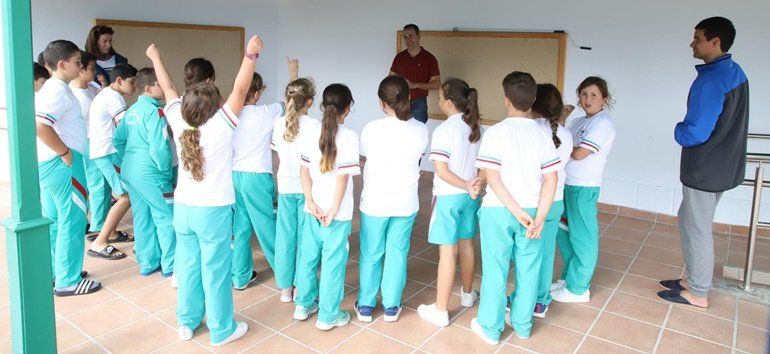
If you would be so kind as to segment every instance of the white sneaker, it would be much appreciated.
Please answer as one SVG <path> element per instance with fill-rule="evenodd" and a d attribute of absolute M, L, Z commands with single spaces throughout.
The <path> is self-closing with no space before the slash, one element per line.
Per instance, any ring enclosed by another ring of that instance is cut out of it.
<path fill-rule="evenodd" d="M 336 327 L 341 327 L 346 326 L 349 322 L 351 318 L 350 314 L 346 311 L 342 311 L 338 317 L 334 321 L 330 323 L 323 322 L 319 320 L 315 323 L 316 328 L 321 330 L 326 331 L 330 330 Z"/>
<path fill-rule="evenodd" d="M 291 287 L 289 288 L 281 289 L 280 301 L 284 303 L 289 303 L 293 301 L 293 288 Z"/>
<path fill-rule="evenodd" d="M 486 343 L 490 345 L 497 345 L 499 342 L 499 340 L 493 340 L 487 336 L 485 332 L 483 330 L 480 324 L 478 323 L 477 318 L 473 318 L 471 322 L 471 327 L 473 331 L 474 332 Z"/>
<path fill-rule="evenodd" d="M 571 292 L 565 287 L 557 291 L 550 293 L 554 301 L 565 303 L 586 303 L 590 301 L 590 290 L 588 290 L 584 293 L 579 295 Z"/>
<path fill-rule="evenodd" d="M 549 291 L 552 292 L 563 288 L 566 287 L 566 281 L 562 279 L 558 279 L 557 281 L 551 284 Z"/>
<path fill-rule="evenodd" d="M 222 341 L 217 343 L 210 344 L 215 347 L 219 347 L 234 341 L 244 336 L 248 330 L 248 325 L 244 322 L 236 322 L 236 328 L 234 332 L 228 337 Z"/>
<path fill-rule="evenodd" d="M 183 326 L 179 326 L 178 331 L 178 336 L 179 340 L 183 341 L 187 341 L 191 339 L 192 339 L 194 331 L 191 329 L 187 327 Z"/>
<path fill-rule="evenodd" d="M 318 305 L 314 303 L 312 306 L 307 308 L 303 306 L 299 305 L 295 306 L 295 310 L 293 316 L 294 319 L 303 321 L 308 319 L 312 314 L 316 313 L 319 309 Z"/>
<path fill-rule="evenodd" d="M 386 322 L 394 322 L 398 321 L 401 312 L 402 312 L 403 307 L 404 306 L 400 305 L 398 307 L 394 307 L 388 308 L 385 309 L 385 313 L 382 319 Z"/>
<path fill-rule="evenodd" d="M 478 293 L 477 291 L 472 289 L 472 291 L 468 293 L 465 293 L 463 288 L 461 285 L 460 294 L 461 300 L 460 302 L 461 306 L 468 308 L 473 307 L 474 303 L 478 300 Z"/>
<path fill-rule="evenodd" d="M 423 319 L 429 322 L 441 327 L 445 327 L 449 325 L 448 311 L 439 311 L 434 303 L 429 305 L 418 305 L 418 315 Z"/>
<path fill-rule="evenodd" d="M 176 273 L 174 273 L 171 277 L 170 283 L 171 281 L 171 287 L 177 289 L 178 287 L 178 281 Z"/>

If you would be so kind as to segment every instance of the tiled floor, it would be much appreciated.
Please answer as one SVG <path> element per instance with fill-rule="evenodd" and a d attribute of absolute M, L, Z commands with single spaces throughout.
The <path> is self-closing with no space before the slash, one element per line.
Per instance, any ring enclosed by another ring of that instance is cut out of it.
<path fill-rule="evenodd" d="M 293 306 L 279 301 L 272 274 L 257 246 L 254 255 L 259 274 L 259 283 L 242 292 L 235 291 L 236 319 L 249 322 L 250 330 L 243 339 L 216 350 L 210 346 L 207 330 L 196 333 L 193 341 L 181 342 L 176 339 L 175 310 L 175 291 L 166 280 L 157 275 L 141 278 L 134 260 L 106 261 L 85 257 L 85 269 L 104 284 L 104 289 L 90 296 L 55 298 L 58 348 L 62 352 L 165 352 L 169 353 L 222 352 L 298 353 L 305 352 L 327 352 L 350 353 L 370 352 L 407 353 L 416 352 L 457 353 L 508 352 L 607 353 L 625 352 L 694 353 L 767 352 L 770 307 L 716 291 L 711 295 L 712 306 L 708 311 L 698 312 L 669 305 L 656 299 L 657 279 L 679 277 L 683 272 L 683 262 L 676 227 L 606 214 L 600 214 L 602 232 L 599 263 L 594 279 L 591 302 L 586 304 L 554 304 L 544 320 L 537 320 L 530 340 L 520 340 L 507 328 L 499 346 L 487 346 L 470 331 L 469 326 L 477 308 L 462 309 L 456 296 L 450 302 L 451 326 L 441 329 L 421 320 L 414 309 L 421 303 L 433 302 L 438 248 L 426 242 L 429 216 L 431 175 L 426 172 L 421 181 L 421 209 L 414 228 L 409 261 L 409 277 L 404 294 L 405 308 L 398 323 L 384 323 L 381 309 L 375 312 L 376 319 L 371 325 L 354 320 L 346 327 L 322 333 L 313 326 L 314 321 L 300 322 L 291 319 Z M 9 352 L 10 336 L 7 268 L 4 237 L 0 250 L 0 352 Z M 356 219 L 350 239 L 350 256 L 343 309 L 352 310 L 358 283 L 358 223 Z M 716 274 L 721 274 L 721 266 L 731 257 L 741 258 L 746 237 L 734 235 L 715 235 L 717 254 Z M 9 215 L 9 191 L 0 189 L 0 218 Z M 770 249 L 770 242 L 762 240 L 762 247 Z M 480 269 L 477 265 L 477 284 L 480 280 Z M 122 249 L 130 251 L 130 245 L 122 244 Z"/>

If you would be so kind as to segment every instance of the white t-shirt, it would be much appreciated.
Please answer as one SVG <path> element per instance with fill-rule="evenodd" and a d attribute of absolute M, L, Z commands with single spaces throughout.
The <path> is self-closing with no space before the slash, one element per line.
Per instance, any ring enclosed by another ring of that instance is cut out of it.
<path fill-rule="evenodd" d="M 566 174 L 565 169 L 566 165 L 570 159 L 573 147 L 572 138 L 570 131 L 561 125 L 558 125 L 557 130 L 557 137 L 561 140 L 561 145 L 556 150 L 561 162 L 560 167 L 558 170 L 558 181 L 556 193 L 553 201 L 559 201 L 563 200 L 563 195 L 566 178 Z M 552 130 L 549 121 L 543 117 L 536 120 L 541 124 L 541 126 L 552 140 Z"/>
<path fill-rule="evenodd" d="M 299 132 L 292 142 L 285 141 L 283 136 L 286 129 L 286 122 L 285 117 L 281 117 L 275 120 L 272 136 L 271 148 L 277 152 L 280 160 L 279 167 L 277 173 L 277 186 L 279 194 L 299 194 L 303 193 L 300 177 L 301 150 L 302 148 L 301 141 L 310 129 L 316 127 L 320 124 L 317 120 L 306 115 L 302 115 L 299 119 Z"/>
<path fill-rule="evenodd" d="M 369 216 L 382 217 L 401 217 L 410 216 L 419 210 L 418 185 L 420 174 L 419 160 L 428 147 L 429 133 L 424 124 L 412 118 L 406 121 L 391 116 L 369 122 L 363 129 L 361 134 L 360 155 L 366 157 L 363 176 L 364 185 L 361 197 L 360 210 Z"/>
<path fill-rule="evenodd" d="M 110 59 L 109 59 L 105 61 L 97 60 L 96 64 L 103 68 L 109 75 L 116 65 L 116 62 L 114 54 Z M 109 80 L 109 77 L 107 77 L 107 80 Z"/>
<path fill-rule="evenodd" d="M 353 180 L 352 176 L 360 174 L 359 155 L 358 147 L 359 143 L 358 135 L 340 124 L 335 139 L 337 154 L 335 160 L 334 169 L 325 173 L 321 173 L 320 166 L 322 155 L 319 145 L 319 141 L 322 130 L 320 125 L 309 130 L 308 134 L 302 142 L 303 146 L 301 157 L 301 165 L 308 168 L 311 176 L 313 201 L 324 212 L 331 208 L 336 193 L 337 177 L 344 174 L 349 175 L 346 190 L 334 220 L 345 221 L 352 219 L 354 206 L 353 193 Z M 306 204 L 304 210 L 309 213 Z"/>
<path fill-rule="evenodd" d="M 95 97 L 94 90 L 90 89 L 93 86 L 87 85 L 86 89 L 83 89 L 71 86 L 70 87 L 79 104 L 83 118 L 86 122 L 86 127 L 91 103 Z"/>
<path fill-rule="evenodd" d="M 195 181 L 189 171 L 185 170 L 183 166 L 179 167 L 178 180 L 174 198 L 176 202 L 191 206 L 210 207 L 232 205 L 235 201 L 232 177 L 232 137 L 238 124 L 238 117 L 231 111 L 230 106 L 226 104 L 205 123 L 197 128 L 200 132 L 200 144 L 204 157 L 204 177 L 202 181 Z M 182 102 L 179 97 L 168 102 L 164 110 L 168 122 L 173 132 L 175 142 L 179 148 L 177 152 L 180 163 L 182 165 L 182 147 L 178 139 L 189 126 L 183 119 L 181 111 Z"/>
<path fill-rule="evenodd" d="M 572 135 L 574 147 L 581 147 L 590 150 L 592 153 L 582 160 L 570 160 L 566 167 L 566 184 L 574 186 L 599 187 L 602 185 L 604 167 L 613 146 L 615 138 L 615 129 L 611 119 L 606 111 L 602 111 L 590 118 L 583 117 L 577 118 L 568 125 Z"/>
<path fill-rule="evenodd" d="M 56 78 L 49 78 L 35 96 L 35 111 L 36 121 L 52 127 L 66 146 L 82 154 L 86 144 L 86 124 L 81 111 L 80 104 L 67 83 Z M 38 137 L 37 142 L 38 161 L 42 162 L 57 157 L 57 153 L 47 146 Z"/>
<path fill-rule="evenodd" d="M 93 100 L 89 111 L 88 124 L 88 137 L 90 141 L 90 158 L 94 159 L 108 155 L 117 152 L 112 143 L 115 128 L 124 115 L 126 110 L 125 102 L 122 95 L 118 92 L 110 87 L 106 87 L 99 92 Z"/>
<path fill-rule="evenodd" d="M 471 180 L 476 176 L 477 172 L 475 165 L 475 161 L 480 145 L 480 140 L 473 143 L 470 142 L 469 137 L 472 129 L 462 120 L 462 113 L 458 113 L 447 118 L 448 119 L 434 129 L 431 140 L 431 149 L 429 157 L 430 161 L 442 161 L 448 163 L 449 170 L 459 177 L 465 180 Z M 458 188 L 448 183 L 439 177 L 438 174 L 434 174 L 433 187 L 433 194 L 439 196 L 457 194 L 467 194 L 467 190 Z"/>
<path fill-rule="evenodd" d="M 275 103 L 270 105 L 248 105 L 243 107 L 239 117 L 240 122 L 233 136 L 233 170 L 236 171 L 260 173 L 272 173 L 272 156 L 270 151 L 270 147 L 275 119 L 284 114 L 284 107 L 283 103 Z"/>
<path fill-rule="evenodd" d="M 475 167 L 483 169 L 499 170 L 503 184 L 514 199 L 522 208 L 536 208 L 539 203 L 540 195 L 544 174 L 556 171 L 561 168 L 561 162 L 558 156 L 551 137 L 547 135 L 536 121 L 530 118 L 510 117 L 487 129 L 483 136 Z M 487 195 L 483 198 L 482 207 L 504 207 L 503 203 L 495 194 L 489 184 L 486 189 Z"/>

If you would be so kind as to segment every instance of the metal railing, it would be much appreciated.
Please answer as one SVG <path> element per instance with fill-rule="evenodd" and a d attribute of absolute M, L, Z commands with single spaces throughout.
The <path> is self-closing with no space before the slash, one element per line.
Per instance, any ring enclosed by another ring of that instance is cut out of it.
<path fill-rule="evenodd" d="M 763 188 L 770 187 L 770 182 L 764 180 L 764 169 L 763 164 L 770 163 L 770 154 L 758 153 L 748 153 L 746 157 L 748 162 L 757 164 L 754 179 L 745 179 L 742 185 L 753 186 L 753 194 L 748 236 L 747 254 L 745 264 L 743 271 L 743 288 L 745 292 L 751 290 L 751 286 L 754 270 L 754 258 L 756 250 L 757 234 L 757 229 L 770 229 L 770 223 L 759 221 L 759 213 L 761 202 Z M 770 140 L 770 134 L 748 134 L 749 139 L 765 139 Z"/>

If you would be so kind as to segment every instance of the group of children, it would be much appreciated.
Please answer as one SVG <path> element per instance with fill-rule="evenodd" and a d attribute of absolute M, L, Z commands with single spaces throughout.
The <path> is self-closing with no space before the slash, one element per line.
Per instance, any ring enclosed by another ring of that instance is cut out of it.
<path fill-rule="evenodd" d="M 143 277 L 159 272 L 178 288 L 177 316 L 180 340 L 190 340 L 205 316 L 213 345 L 220 346 L 243 336 L 249 327 L 234 320 L 232 289 L 243 290 L 256 280 L 250 243 L 254 231 L 285 302 L 295 302 L 294 319 L 306 320 L 317 311 L 316 327 L 325 330 L 347 325 L 352 315 L 341 308 L 354 207 L 352 177 L 364 171 L 360 207 L 359 289 L 354 311 L 359 321 L 371 322 L 379 291 L 386 322 L 397 321 L 401 312 L 411 234 L 419 206 L 418 189 L 420 159 L 428 151 L 436 169 L 428 241 L 440 247 L 436 303 L 418 306 L 419 316 L 441 327 L 449 324 L 447 309 L 459 254 L 461 273 L 460 305 L 471 308 L 478 299 L 480 308 L 471 328 L 487 342 L 496 345 L 506 321 L 522 339 L 530 336 L 533 316 L 544 317 L 550 301 L 586 302 L 598 252 L 597 202 L 603 167 L 614 141 L 614 129 L 606 110 L 610 100 L 605 80 L 589 76 L 577 89 L 580 106 L 587 114 L 566 128 L 561 94 L 553 84 L 536 84 L 530 73 L 512 72 L 502 82 L 508 118 L 481 132 L 477 92 L 461 79 L 447 79 L 439 89 L 439 110 L 449 117 L 430 136 L 425 125 L 410 117 L 409 84 L 397 75 L 383 78 L 377 92 L 384 117 L 367 123 L 360 135 L 344 126 L 354 100 L 349 87 L 334 83 L 322 90 L 320 120 L 307 115 L 317 94 L 313 81 L 298 77 L 298 61 L 288 60 L 291 81 L 285 89 L 285 103 L 257 105 L 265 86 L 254 68 L 263 43 L 256 35 L 250 39 L 231 92 L 225 100 L 217 90 L 212 63 L 197 57 L 186 64 L 183 97 L 177 90 L 154 43 L 146 50 L 153 67 L 138 70 L 124 63 L 110 71 L 110 85 L 97 91 L 92 85 L 95 59 L 65 39 L 51 42 L 42 53 L 49 78 L 35 95 L 40 181 L 44 215 L 52 219 L 51 238 L 56 296 L 91 294 L 102 286 L 82 271 L 85 231 L 96 232 L 88 254 L 110 260 L 127 256 L 109 243 L 135 239 L 134 250 Z M 480 231 L 482 274 L 480 293 L 473 289 L 475 255 L 473 239 Z M 130 206 L 133 212 L 135 237 L 117 230 L 117 225 Z M 551 285 L 557 242 L 564 261 L 562 277 Z M 273 211 L 275 194 L 271 149 L 278 153 L 277 212 Z M 514 261 L 516 291 L 506 295 L 510 262 Z M 127 108 L 124 99 L 136 90 L 140 93 L 136 103 Z M 86 216 L 90 209 L 91 223 L 87 231 Z M 110 191 L 116 200 L 110 208 Z"/>

